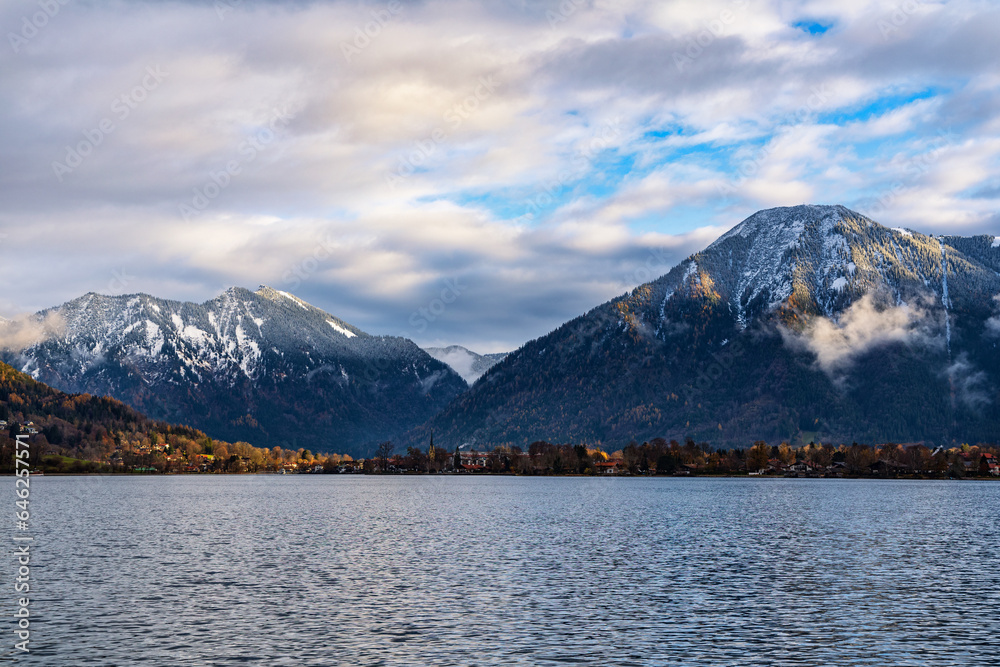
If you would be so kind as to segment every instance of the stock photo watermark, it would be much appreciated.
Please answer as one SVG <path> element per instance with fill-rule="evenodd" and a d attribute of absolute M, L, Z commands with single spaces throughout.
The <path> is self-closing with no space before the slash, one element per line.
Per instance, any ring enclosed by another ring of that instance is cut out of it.
<path fill-rule="evenodd" d="M 227 13 L 234 11 L 238 8 L 243 6 L 243 0 L 216 0 L 214 4 L 214 8 L 217 16 L 220 21 L 224 21 Z"/>
<path fill-rule="evenodd" d="M 15 54 L 20 53 L 21 48 L 27 45 L 29 41 L 39 34 L 60 11 L 62 7 L 66 6 L 70 0 L 39 0 L 37 4 L 41 11 L 22 17 L 20 29 L 17 33 L 8 31 L 8 39 Z"/>
<path fill-rule="evenodd" d="M 734 11 L 729 9 L 723 9 L 716 18 L 703 23 L 703 29 L 689 37 L 683 51 L 674 51 L 673 56 L 673 61 L 678 72 L 682 72 L 691 65 L 717 40 L 725 36 L 727 27 L 736 22 L 738 17 Z M 749 0 L 733 0 L 732 5 L 737 11 L 749 7 Z"/>
<path fill-rule="evenodd" d="M 632 289 L 636 285 L 642 285 L 662 276 L 676 263 L 676 257 L 665 248 L 656 247 L 648 249 L 648 256 L 644 263 L 629 273 L 623 274 L 621 285 L 626 290 Z"/>
<path fill-rule="evenodd" d="M 578 150 L 570 160 L 570 166 L 557 174 L 556 178 L 545 183 L 539 191 L 524 201 L 525 209 L 520 218 L 531 220 L 545 208 L 554 204 L 557 191 L 572 182 L 584 176 L 592 164 L 595 157 L 604 150 L 610 148 L 621 134 L 621 119 L 617 118 L 603 126 L 601 130 L 593 136 L 582 149 Z"/>
<path fill-rule="evenodd" d="M 930 142 L 931 150 L 908 159 L 902 166 L 903 177 L 896 180 L 878 194 L 859 206 L 860 211 L 869 217 L 885 212 L 904 194 L 912 188 L 912 184 L 915 180 L 928 173 L 959 136 L 949 128 L 945 130 L 939 130 L 936 138 Z"/>
<path fill-rule="evenodd" d="M 14 553 L 17 563 L 17 569 L 13 587 L 15 593 L 26 594 L 30 592 L 30 570 L 31 548 L 34 539 L 31 535 L 21 534 L 29 530 L 30 513 L 29 509 L 30 497 L 30 453 L 27 435 L 15 435 L 15 494 L 17 498 L 14 511 L 16 533 L 13 540 L 15 546 Z M 17 624 L 13 631 L 18 641 L 14 643 L 14 649 L 23 652 L 30 652 L 29 645 L 31 636 L 30 621 L 30 598 L 26 595 L 15 599 Z"/>
<path fill-rule="evenodd" d="M 426 305 L 415 310 L 410 316 L 408 322 L 418 333 L 423 333 L 428 329 L 429 325 L 444 315 L 449 305 L 458 300 L 468 287 L 461 284 L 458 278 L 447 278 L 442 281 L 444 286 L 440 291 L 439 296 L 430 300 Z"/>
<path fill-rule="evenodd" d="M 545 14 L 549 24 L 550 28 L 554 28 L 559 24 L 565 22 L 582 7 L 587 4 L 588 0 L 563 0 L 558 7 L 558 11 L 547 10 Z"/>
<path fill-rule="evenodd" d="M 697 377 L 690 383 L 680 389 L 686 403 L 695 403 L 698 396 L 703 394 L 712 388 L 718 380 L 734 367 L 739 358 L 743 356 L 746 350 L 740 340 L 736 340 L 722 347 L 722 351 L 709 353 L 713 361 L 703 363 L 699 368 Z"/>
<path fill-rule="evenodd" d="M 756 175 L 773 152 L 773 148 L 768 145 L 763 145 L 750 156 L 740 161 L 736 168 L 736 174 L 716 186 L 720 195 L 736 194 L 739 188 L 746 184 L 748 180 Z M 804 104 L 791 114 L 787 116 L 771 131 L 775 134 L 783 128 L 793 127 L 801 123 L 824 106 L 832 98 L 832 93 L 825 83 L 811 88 L 811 93 Z"/>
<path fill-rule="evenodd" d="M 303 259 L 295 263 L 286 271 L 282 275 L 283 284 L 291 290 L 297 289 L 317 271 L 321 265 L 333 255 L 333 250 L 343 244 L 330 233 L 315 245 L 311 253 Z"/>
<path fill-rule="evenodd" d="M 398 185 L 411 176 L 435 154 L 442 143 L 469 118 L 486 101 L 503 85 L 490 74 L 479 78 L 476 86 L 468 95 L 443 113 L 442 118 L 449 127 L 435 127 L 426 138 L 414 142 L 414 150 L 399 158 L 395 169 L 385 176 L 385 183 L 394 190 Z"/>
<path fill-rule="evenodd" d="M 349 63 L 371 45 L 374 39 L 378 38 L 393 19 L 403 11 L 403 4 L 398 0 L 393 0 L 386 4 L 385 9 L 373 9 L 370 13 L 373 20 L 366 23 L 362 26 L 355 26 L 353 41 L 349 42 L 342 41 L 339 45 L 345 60 Z"/>
<path fill-rule="evenodd" d="M 908 23 L 911 19 L 926 3 L 922 0 L 907 0 L 901 4 L 895 7 L 892 12 L 885 15 L 877 21 L 877 26 L 884 41 L 886 41 Z"/>
<path fill-rule="evenodd" d="M 60 184 L 66 175 L 70 174 L 77 168 L 120 126 L 115 123 L 124 122 L 148 97 L 151 92 L 157 89 L 170 74 L 161 70 L 159 65 L 147 67 L 141 82 L 127 92 L 120 95 L 113 100 L 109 108 L 114 117 L 103 117 L 95 127 L 82 131 L 83 139 L 74 145 L 66 145 L 63 162 L 52 161 L 52 169 Z"/>
<path fill-rule="evenodd" d="M 111 278 L 108 283 L 107 287 L 109 294 L 120 294 L 124 292 L 128 286 L 136 277 L 128 274 L 123 266 L 121 269 L 113 269 L 111 272 Z"/>
<path fill-rule="evenodd" d="M 237 158 L 229 160 L 217 170 L 211 170 L 203 184 L 193 189 L 194 194 L 190 200 L 179 204 L 179 212 L 184 220 L 188 221 L 204 212 L 222 192 L 231 185 L 235 177 L 241 174 L 245 166 L 253 162 L 261 152 L 277 138 L 277 129 L 287 125 L 295 116 L 286 110 L 275 109 L 266 127 L 250 135 L 237 146 Z"/>

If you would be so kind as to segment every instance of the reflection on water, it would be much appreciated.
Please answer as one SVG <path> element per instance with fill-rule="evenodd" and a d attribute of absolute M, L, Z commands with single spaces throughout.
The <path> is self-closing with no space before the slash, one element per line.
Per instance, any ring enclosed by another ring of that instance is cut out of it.
<path fill-rule="evenodd" d="M 36 543 L 33 561 L 32 652 L 19 662 L 43 665 L 512 665 L 961 665 L 1000 664 L 1000 594 L 997 582 L 1000 484 L 987 482 L 688 479 L 300 476 L 189 477 L 33 479 L 31 501 Z"/>

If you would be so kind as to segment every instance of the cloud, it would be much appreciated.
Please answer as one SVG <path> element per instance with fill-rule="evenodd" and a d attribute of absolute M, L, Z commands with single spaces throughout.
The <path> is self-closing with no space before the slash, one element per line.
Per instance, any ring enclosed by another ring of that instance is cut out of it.
<path fill-rule="evenodd" d="M 475 368 L 480 362 L 480 359 L 472 353 L 464 348 L 458 347 L 453 348 L 433 348 L 433 352 L 432 356 L 438 360 L 448 365 L 465 380 L 467 384 L 472 385 L 483 373 Z"/>
<path fill-rule="evenodd" d="M 946 370 L 946 374 L 953 392 L 960 402 L 968 408 L 975 410 L 991 403 L 991 399 L 988 393 L 988 379 L 985 373 L 976 369 L 969 360 L 966 353 L 962 353 Z"/>
<path fill-rule="evenodd" d="M 0 320 L 0 350 L 19 352 L 31 346 L 61 335 L 65 332 L 65 323 L 59 313 L 51 312 L 43 316 L 35 315 L 21 315 L 9 320 L 5 319 Z"/>
<path fill-rule="evenodd" d="M 1000 294 L 993 296 L 993 300 L 995 301 L 998 314 L 991 317 L 986 320 L 986 335 L 989 337 L 995 337 L 1000 338 Z"/>
<path fill-rule="evenodd" d="M 820 199 L 867 210 L 858 203 L 881 201 L 877 221 L 934 233 L 995 232 L 1000 155 L 1000 51 L 993 49 L 1000 13 L 973 0 L 922 4 L 885 35 L 878 21 L 892 18 L 893 7 L 864 0 L 751 4 L 743 0 L 498 3 L 445 0 L 411 3 L 387 17 L 384 2 L 243 2 L 206 3 L 133 0 L 122 4 L 69 3 L 19 49 L 0 49 L 1 239 L 5 253 L 0 313 L 43 309 L 87 292 L 147 291 L 167 298 L 204 301 L 231 284 L 281 286 L 374 333 L 406 333 L 426 345 L 460 343 L 478 351 L 507 350 L 632 287 L 624 277 L 653 278 L 758 208 Z M 459 276 L 470 288 L 423 332 L 413 329 L 409 318 Z M 27 6 L 9 2 L 0 8 L 0 23 L 19 29 Z M 179 212 L 199 194 L 212 193 L 205 208 L 186 220 Z M 946 151 L 927 161 L 929 141 L 950 130 Z M 794 25 L 816 21 L 832 28 L 812 36 Z M 72 152 L 82 154 L 70 173 L 54 173 Z M 288 121 L 269 128 L 276 110 L 289 113 Z"/>
<path fill-rule="evenodd" d="M 840 381 L 858 356 L 884 345 L 902 343 L 907 345 L 926 344 L 931 340 L 923 326 L 927 315 L 921 307 L 906 304 L 879 309 L 872 295 L 868 294 L 855 302 L 835 320 L 824 317 L 815 317 L 800 334 L 784 328 L 780 329 L 785 342 L 794 348 L 808 351 L 815 355 L 817 366 L 835 381 Z"/>

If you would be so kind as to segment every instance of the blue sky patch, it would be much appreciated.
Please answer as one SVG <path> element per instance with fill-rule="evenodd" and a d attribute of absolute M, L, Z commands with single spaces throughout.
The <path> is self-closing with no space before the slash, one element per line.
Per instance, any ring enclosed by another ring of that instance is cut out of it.
<path fill-rule="evenodd" d="M 791 25 L 793 27 L 813 35 L 818 35 L 823 34 L 832 28 L 832 24 L 828 25 L 813 21 L 799 21 Z"/>

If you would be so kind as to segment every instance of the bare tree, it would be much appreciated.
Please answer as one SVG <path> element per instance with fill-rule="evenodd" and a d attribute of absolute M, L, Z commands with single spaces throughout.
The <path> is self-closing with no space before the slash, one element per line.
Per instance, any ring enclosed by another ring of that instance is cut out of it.
<path fill-rule="evenodd" d="M 375 454 L 376 463 L 380 472 L 386 472 L 388 465 L 388 460 L 395 448 L 391 441 L 386 441 L 379 444 Z"/>

